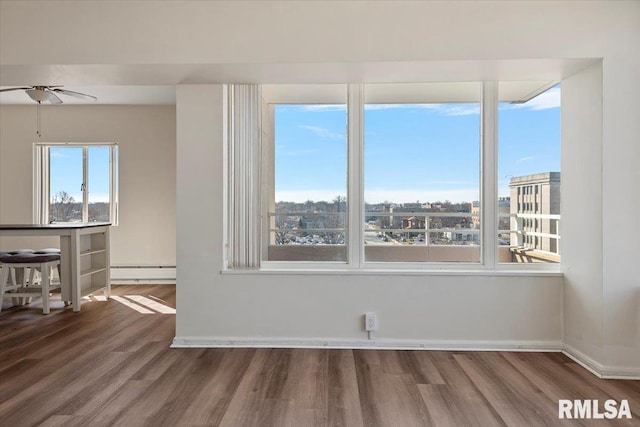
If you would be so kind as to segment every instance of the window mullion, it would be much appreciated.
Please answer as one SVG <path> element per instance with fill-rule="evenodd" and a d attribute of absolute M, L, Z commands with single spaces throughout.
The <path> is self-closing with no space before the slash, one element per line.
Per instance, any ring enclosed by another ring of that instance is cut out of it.
<path fill-rule="evenodd" d="M 88 146 L 83 146 L 83 154 L 82 158 L 83 162 L 83 167 L 82 192 L 83 201 L 82 222 L 84 223 L 88 223 L 88 186 L 89 188 L 88 179 L 89 174 L 88 167 Z"/>
<path fill-rule="evenodd" d="M 34 168 L 36 172 L 33 189 L 33 222 L 37 224 L 45 224 L 49 222 L 49 207 L 50 199 L 49 182 L 50 176 L 49 169 L 49 147 L 41 145 L 35 145 Z"/>
<path fill-rule="evenodd" d="M 484 265 L 492 270 L 497 264 L 498 238 L 498 213 L 497 206 L 498 202 L 497 191 L 497 143 L 498 97 L 498 84 L 494 81 L 484 81 L 482 95 L 482 113 L 481 177 L 481 221 L 482 233 L 481 240 Z"/>
<path fill-rule="evenodd" d="M 364 211 L 364 193 L 363 139 L 364 84 L 348 84 L 348 194 L 347 198 L 348 216 L 348 263 L 351 268 L 360 268 L 364 260 L 364 241 L 363 237 Z"/>

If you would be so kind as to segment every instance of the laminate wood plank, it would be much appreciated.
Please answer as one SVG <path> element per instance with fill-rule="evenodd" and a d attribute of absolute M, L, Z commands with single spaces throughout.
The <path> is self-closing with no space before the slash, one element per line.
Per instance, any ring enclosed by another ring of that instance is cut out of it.
<path fill-rule="evenodd" d="M 202 366 L 203 370 L 202 375 L 207 375 L 207 381 L 201 392 L 191 398 L 191 403 L 188 409 L 188 418 L 193 425 L 219 425 L 228 409 L 232 399 L 235 394 L 251 363 L 255 354 L 256 349 L 224 349 L 220 350 L 209 350 L 201 357 L 205 362 Z"/>
<path fill-rule="evenodd" d="M 288 410 L 284 413 L 280 419 L 275 419 L 276 424 L 285 426 L 308 425 L 327 425 L 329 413 L 329 394 L 330 390 L 329 365 L 329 351 L 322 349 L 300 349 L 303 351 L 294 351 L 287 372 L 287 380 L 280 398 L 285 399 L 289 402 Z"/>
<path fill-rule="evenodd" d="M 101 366 L 92 371 L 86 382 L 80 381 L 69 384 L 64 390 L 67 397 L 56 409 L 55 413 L 85 415 L 98 411 L 104 402 L 109 400 L 114 395 L 120 393 L 120 389 L 130 380 L 137 370 L 150 363 L 158 354 L 163 353 L 166 349 L 162 343 L 150 342 L 137 353 L 111 353 L 120 357 L 116 366 Z"/>
<path fill-rule="evenodd" d="M 153 384 L 153 388 L 157 388 L 159 392 L 155 392 L 146 400 L 140 400 L 143 405 L 149 409 L 145 424 L 154 426 L 165 425 L 171 426 L 178 425 L 185 418 L 191 419 L 191 410 L 194 397 L 204 393 L 208 393 L 209 376 L 198 368 L 202 361 L 202 356 L 194 360 L 188 355 L 177 362 L 166 374 Z M 177 369 L 185 369 L 185 375 L 177 381 L 173 372 Z M 138 415 L 140 411 L 137 406 L 132 409 L 132 414 Z M 168 388 L 167 383 L 173 389 L 171 393 L 161 393 Z M 154 407 L 149 404 L 158 404 Z"/>
<path fill-rule="evenodd" d="M 354 358 L 356 369 L 356 376 L 358 383 L 359 397 L 364 424 L 367 426 L 377 426 L 382 425 L 383 421 L 381 410 L 376 404 L 374 392 L 374 376 L 378 375 L 382 375 L 382 370 L 380 367 L 379 358 L 370 357 L 376 353 L 354 350 Z"/>
<path fill-rule="evenodd" d="M 350 426 L 357 427 L 364 426 L 363 416 L 361 410 L 361 404 L 358 391 L 355 363 L 352 351 L 336 350 L 330 350 L 328 356 L 329 396 L 328 404 L 327 425 L 332 426 Z"/>
<path fill-rule="evenodd" d="M 30 425 L 37 425 L 43 422 L 52 415 L 72 415 L 72 413 L 64 411 L 56 412 L 62 403 L 74 404 L 71 399 L 76 393 L 67 394 L 67 390 L 80 386 L 85 380 L 92 381 L 91 370 L 85 368 L 78 372 L 69 372 L 65 375 L 45 377 L 45 380 L 36 383 L 0 404 L 0 418 L 4 424 L 11 426 Z M 114 368 L 125 356 L 113 353 L 99 359 L 100 365 L 109 368 Z M 94 363 L 89 363 L 92 368 Z"/>
<path fill-rule="evenodd" d="M 185 393 L 197 392 L 202 388 L 203 379 L 189 374 L 190 370 L 197 362 L 197 357 L 181 358 L 173 365 L 156 381 L 138 381 L 148 385 L 143 393 L 137 393 L 122 406 L 120 406 L 120 411 L 109 422 L 115 424 L 126 420 L 126 424 L 139 425 L 147 424 L 154 425 L 152 419 L 157 420 L 155 425 L 159 425 L 157 419 L 162 420 L 173 408 L 181 408 L 185 405 L 181 402 Z M 104 418 L 104 412 L 97 412 L 96 422 Z M 128 388 L 134 380 L 129 380 L 124 383 Z M 197 354 L 202 354 L 203 349 L 196 349 Z M 108 396 L 118 395 L 116 390 Z M 183 375 L 175 375 L 176 371 L 181 372 Z M 87 413 L 89 417 L 91 412 Z"/>
<path fill-rule="evenodd" d="M 484 353 L 458 354 L 454 357 L 487 399 L 508 425 L 523 425 L 540 426 L 553 425 L 557 420 L 557 404 L 552 404 L 551 400 L 540 398 L 538 389 L 519 372 L 509 364 L 504 362 L 500 354 L 492 352 Z"/>
<path fill-rule="evenodd" d="M 444 380 L 433 362 L 430 352 L 426 351 L 398 351 L 398 358 L 403 367 L 403 371 L 411 374 L 413 377 L 416 384 L 445 384 L 445 380 Z"/>
<path fill-rule="evenodd" d="M 276 412 L 271 420 L 272 425 L 283 426 L 310 425 L 325 425 L 328 412 L 328 354 L 326 350 L 310 349 L 300 349 L 303 351 L 294 351 L 288 354 L 287 365 L 282 365 L 278 371 L 281 381 L 280 393 L 267 395 L 271 397 L 280 399 L 280 405 L 285 406 L 287 410 Z"/>
<path fill-rule="evenodd" d="M 138 401 L 142 395 L 148 392 L 149 388 L 152 386 L 152 382 L 147 380 L 130 380 L 120 387 L 117 392 L 112 394 L 106 399 L 102 403 L 95 411 L 85 413 L 84 415 L 77 415 L 70 419 L 66 427 L 84 427 L 88 426 L 95 427 L 104 427 L 116 425 L 123 422 L 130 425 L 134 425 L 134 421 L 126 418 L 119 418 L 120 413 L 134 402 Z"/>
<path fill-rule="evenodd" d="M 246 371 L 228 408 L 220 423 L 220 426 L 240 426 L 244 425 L 248 426 L 259 425 L 260 421 L 264 421 L 266 425 L 272 422 L 274 411 L 269 411 L 264 414 L 260 413 L 263 409 L 265 401 L 265 391 L 269 383 L 270 377 L 272 373 L 269 369 L 268 363 L 277 358 L 270 357 L 273 350 L 263 349 L 257 349 L 253 357 L 252 362 Z M 281 405 L 274 399 L 269 403 Z"/>
<path fill-rule="evenodd" d="M 474 383 L 467 375 L 455 358 L 456 353 L 452 352 L 436 351 L 432 351 L 429 355 L 438 371 L 451 391 L 451 403 L 455 405 L 468 422 L 475 426 L 505 426 L 505 423 L 496 411 Z"/>
<path fill-rule="evenodd" d="M 78 417 L 70 415 L 53 415 L 38 426 L 41 427 L 66 427 L 74 425 L 79 421 Z"/>
<path fill-rule="evenodd" d="M 463 408 L 449 386 L 445 384 L 418 384 L 418 388 L 425 403 L 433 424 L 439 427 L 462 427 L 475 425 L 465 416 Z"/>
<path fill-rule="evenodd" d="M 558 381 L 558 374 L 565 371 L 565 367 L 561 365 L 564 360 L 555 360 L 545 357 L 541 361 L 539 356 L 545 356 L 542 354 L 533 355 L 529 353 L 504 353 L 503 356 L 507 361 L 525 376 L 542 392 L 551 400 L 555 402 L 561 399 L 587 399 L 590 395 L 589 391 L 584 389 L 581 384 L 574 381 Z"/>
<path fill-rule="evenodd" d="M 0 356 L 7 366 L 11 364 L 15 355 L 18 359 L 24 357 L 25 348 L 41 348 L 46 347 L 47 340 L 51 341 L 51 334 L 60 334 L 64 335 L 67 329 L 76 335 L 83 328 L 78 326 L 87 321 L 82 319 L 89 319 L 92 314 L 88 313 L 82 318 L 73 316 L 71 312 L 55 313 L 52 311 L 51 315 L 43 316 L 40 314 L 41 319 L 26 323 L 21 321 L 15 324 L 1 326 L 8 330 L 12 330 L 12 334 L 7 334 L 0 338 Z M 29 310 L 23 307 L 24 312 Z M 6 318 L 10 317 L 7 313 Z"/>
<path fill-rule="evenodd" d="M 9 368 L 3 369 L 0 373 L 0 405 L 8 399 L 21 391 L 26 386 L 28 387 L 50 373 L 50 369 L 40 360 L 26 359 L 20 359 Z M 27 383 L 22 379 L 29 375 L 33 378 L 31 384 Z"/>
<path fill-rule="evenodd" d="M 380 365 L 371 364 L 367 363 L 367 350 L 355 350 L 356 370 L 360 392 L 360 397 L 364 423 L 368 426 L 410 426 L 415 425 L 430 426 L 431 422 L 428 411 L 416 385 L 409 374 L 396 374 L 399 363 L 387 360 L 395 354 L 388 351 L 378 352 L 381 361 Z M 393 373 L 388 373 L 386 369 Z"/>

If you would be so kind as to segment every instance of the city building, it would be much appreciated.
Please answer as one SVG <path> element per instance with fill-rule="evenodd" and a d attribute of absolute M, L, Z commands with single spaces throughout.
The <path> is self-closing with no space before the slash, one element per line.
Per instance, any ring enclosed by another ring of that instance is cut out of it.
<path fill-rule="evenodd" d="M 512 229 L 522 232 L 511 236 L 511 246 L 537 250 L 559 255 L 559 239 L 551 237 L 558 235 L 560 220 L 555 217 L 560 215 L 560 172 L 546 172 L 531 175 L 512 177 L 510 181 L 510 213 L 518 215 L 512 219 Z"/>

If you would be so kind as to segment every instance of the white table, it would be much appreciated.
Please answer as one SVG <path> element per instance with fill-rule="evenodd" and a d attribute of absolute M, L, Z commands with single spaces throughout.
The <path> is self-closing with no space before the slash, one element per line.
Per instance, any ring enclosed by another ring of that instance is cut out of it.
<path fill-rule="evenodd" d="M 61 253 L 61 282 L 62 300 L 72 302 L 74 312 L 80 311 L 82 297 L 102 290 L 107 298 L 110 297 L 111 284 L 110 279 L 110 223 L 74 223 L 72 224 L 47 224 L 43 225 L 29 224 L 0 224 L 0 237 L 9 236 L 59 236 Z"/>

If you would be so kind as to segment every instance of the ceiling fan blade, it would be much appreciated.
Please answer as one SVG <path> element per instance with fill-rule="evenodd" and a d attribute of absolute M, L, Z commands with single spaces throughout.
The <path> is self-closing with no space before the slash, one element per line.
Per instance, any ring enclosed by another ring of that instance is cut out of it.
<path fill-rule="evenodd" d="M 32 89 L 32 87 L 14 87 L 16 88 L 0 89 L 0 92 L 5 92 L 19 90 L 25 90 Z"/>
<path fill-rule="evenodd" d="M 90 95 L 85 94 L 78 92 L 62 89 L 51 89 L 52 92 L 55 92 L 70 96 L 90 101 L 97 101 L 97 97 Z"/>
<path fill-rule="evenodd" d="M 47 101 L 52 104 L 62 104 L 63 102 L 60 98 L 51 91 L 47 91 L 49 96 L 48 97 Z"/>

